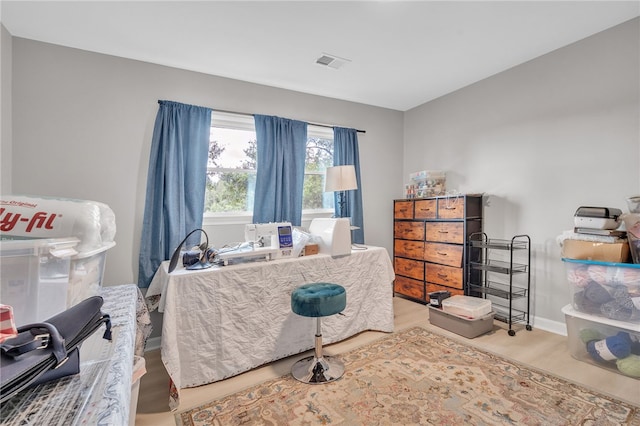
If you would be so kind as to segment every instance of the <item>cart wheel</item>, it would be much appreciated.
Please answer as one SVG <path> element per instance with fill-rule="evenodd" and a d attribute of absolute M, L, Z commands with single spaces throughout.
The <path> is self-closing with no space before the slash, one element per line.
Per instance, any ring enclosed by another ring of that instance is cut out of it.
<path fill-rule="evenodd" d="M 509 337 L 510 336 L 515 336 L 516 332 L 513 330 L 508 330 Z"/>
<path fill-rule="evenodd" d="M 526 325 L 526 329 L 527 331 L 531 331 L 532 330 L 532 326 L 530 325 Z"/>

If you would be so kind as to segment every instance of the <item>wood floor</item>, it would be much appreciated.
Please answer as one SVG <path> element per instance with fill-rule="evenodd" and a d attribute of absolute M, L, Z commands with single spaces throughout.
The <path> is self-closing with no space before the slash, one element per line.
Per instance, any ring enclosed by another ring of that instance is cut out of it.
<path fill-rule="evenodd" d="M 520 325 L 516 325 L 516 336 L 509 336 L 503 323 L 496 321 L 492 332 L 473 339 L 466 339 L 430 324 L 428 320 L 428 307 L 399 297 L 394 297 L 395 327 L 396 332 L 415 326 L 421 326 L 497 354 L 502 356 L 554 374 L 630 403 L 640 406 L 640 380 L 632 379 L 596 366 L 576 360 L 569 355 L 566 337 L 536 329 L 534 323 L 532 331 L 527 331 Z M 168 386 L 169 378 L 160 359 L 160 350 L 155 350 L 145 353 L 147 373 L 141 378 L 136 420 L 136 426 L 148 426 L 175 425 L 174 414 L 168 408 Z M 195 388 L 182 389 L 180 411 L 235 392 L 276 377 L 288 374 L 293 363 L 304 356 L 310 355 L 310 352 L 289 357 L 222 381 Z M 325 354 L 330 355 L 340 354 L 380 338 L 388 334 L 377 332 L 363 332 L 344 341 L 324 347 Z"/>

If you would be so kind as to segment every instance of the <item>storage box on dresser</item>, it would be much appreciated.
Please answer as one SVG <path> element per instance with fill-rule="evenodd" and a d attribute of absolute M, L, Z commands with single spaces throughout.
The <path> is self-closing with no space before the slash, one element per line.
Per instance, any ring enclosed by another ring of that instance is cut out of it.
<path fill-rule="evenodd" d="M 468 194 L 451 197 L 442 196 L 419 199 L 408 199 L 394 200 L 394 268 L 396 276 L 394 283 L 394 293 L 424 303 L 428 303 L 428 293 L 445 290 L 450 291 L 452 295 L 464 294 L 466 274 L 465 265 L 465 247 L 469 234 L 482 231 L 482 194 Z"/>

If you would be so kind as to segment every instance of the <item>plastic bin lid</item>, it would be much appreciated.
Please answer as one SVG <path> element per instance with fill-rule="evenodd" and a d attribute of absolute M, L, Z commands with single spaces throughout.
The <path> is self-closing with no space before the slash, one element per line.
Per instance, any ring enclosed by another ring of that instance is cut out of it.
<path fill-rule="evenodd" d="M 562 312 L 566 315 L 585 320 L 592 322 L 603 324 L 630 331 L 636 332 L 640 332 L 640 324 L 631 323 L 626 321 L 615 320 L 582 312 L 575 310 L 570 303 L 562 308 Z"/>
<path fill-rule="evenodd" d="M 33 239 L 0 240 L 0 256 L 35 255 L 46 250 L 52 255 L 56 257 L 62 258 L 74 256 L 78 253 L 75 248 L 79 242 L 78 238 L 72 237 L 67 238 Z"/>
<path fill-rule="evenodd" d="M 88 258 L 95 255 L 103 252 L 109 249 L 110 249 L 116 245 L 116 243 L 112 241 L 112 242 L 105 243 L 100 247 L 92 250 L 77 252 L 77 254 L 72 258 L 75 259 L 81 259 Z"/>
<path fill-rule="evenodd" d="M 443 305 L 461 307 L 472 307 L 470 308 L 480 307 L 491 306 L 491 300 L 487 299 L 470 296 L 460 295 L 454 295 L 442 301 Z"/>
<path fill-rule="evenodd" d="M 627 263 L 609 262 L 590 260 L 582 260 L 566 258 L 562 258 L 562 262 L 573 263 L 591 265 L 598 265 L 614 267 L 632 268 L 636 269 L 640 269 L 640 264 Z"/>

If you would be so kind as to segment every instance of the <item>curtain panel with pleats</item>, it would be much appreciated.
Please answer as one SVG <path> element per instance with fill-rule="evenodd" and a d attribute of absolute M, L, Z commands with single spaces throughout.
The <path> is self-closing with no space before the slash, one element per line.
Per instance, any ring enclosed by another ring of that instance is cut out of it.
<path fill-rule="evenodd" d="M 169 101 L 160 100 L 152 140 L 147 181 L 146 196 L 140 248 L 138 286 L 147 288 L 161 262 L 171 257 L 172 252 L 189 232 L 202 226 L 209 142 L 211 122 L 211 109 Z M 192 241 L 186 242 L 186 246 L 199 244 L 199 234 L 194 234 Z"/>
<path fill-rule="evenodd" d="M 307 137 L 307 123 L 273 116 L 254 115 L 257 141 L 257 150 L 256 181 L 253 216 L 253 223 L 263 223 L 289 221 L 295 226 L 300 226 L 302 217 L 302 203 Z"/>
<path fill-rule="evenodd" d="M 345 210 L 341 215 L 345 217 L 351 217 L 351 225 L 359 228 L 352 231 L 352 239 L 354 243 L 364 244 L 363 203 L 362 205 L 361 181 L 359 159 L 358 138 L 356 129 L 346 128 L 334 127 L 334 143 L 333 166 L 350 165 L 354 165 L 358 190 L 354 190 L 346 191 Z M 338 206 L 337 193 L 334 193 L 334 199 L 335 205 Z"/>

